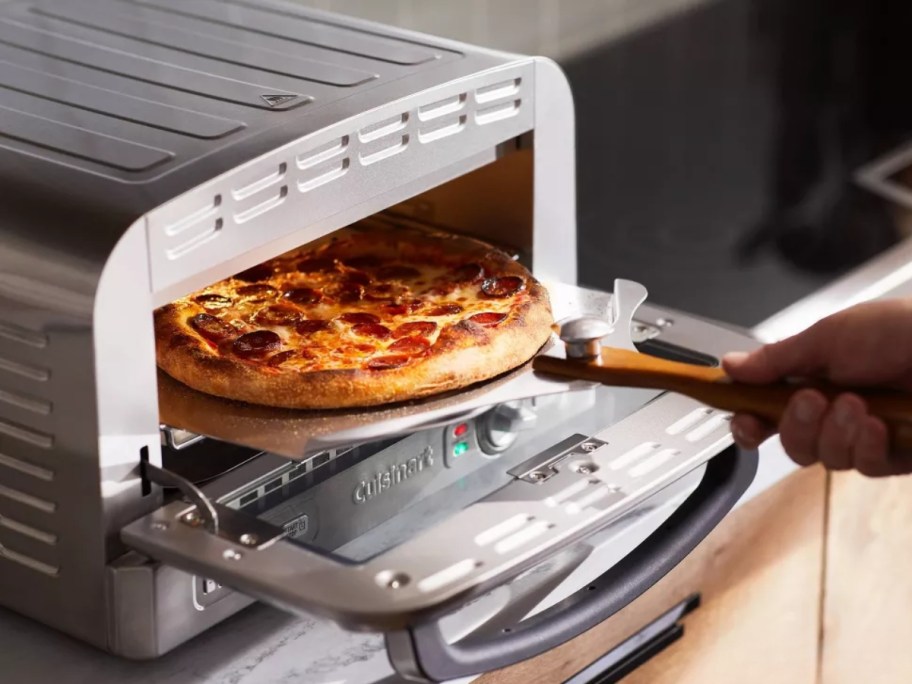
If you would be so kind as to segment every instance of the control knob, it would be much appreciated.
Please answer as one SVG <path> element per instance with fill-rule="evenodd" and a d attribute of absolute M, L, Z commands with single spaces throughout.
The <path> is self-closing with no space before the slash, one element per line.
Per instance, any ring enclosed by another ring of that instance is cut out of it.
<path fill-rule="evenodd" d="M 497 455 L 506 450 L 515 443 L 521 431 L 532 429 L 537 421 L 537 415 L 529 408 L 517 401 L 502 404 L 483 414 L 478 420 L 478 428 L 477 435 L 480 448 L 486 455 Z"/>

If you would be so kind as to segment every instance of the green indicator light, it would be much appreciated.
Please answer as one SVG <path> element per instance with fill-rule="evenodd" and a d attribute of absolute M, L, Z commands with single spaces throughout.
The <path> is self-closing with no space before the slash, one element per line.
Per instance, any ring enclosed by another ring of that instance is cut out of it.
<path fill-rule="evenodd" d="M 466 453 L 469 449 L 469 444 L 466 442 L 459 442 L 454 445 L 453 449 L 453 453 L 454 457 L 458 457 Z"/>

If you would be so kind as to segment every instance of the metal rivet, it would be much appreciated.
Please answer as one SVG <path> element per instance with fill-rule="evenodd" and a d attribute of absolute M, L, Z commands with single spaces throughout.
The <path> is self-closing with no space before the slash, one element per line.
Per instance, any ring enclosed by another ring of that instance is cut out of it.
<path fill-rule="evenodd" d="M 590 475 L 598 470 L 598 466 L 592 463 L 588 462 L 580 462 L 571 464 L 571 470 L 582 475 Z"/>
<path fill-rule="evenodd" d="M 385 581 L 385 586 L 389 589 L 396 590 L 405 586 L 410 582 L 410 578 L 407 574 L 401 573 L 396 573 L 388 576 Z"/>
<path fill-rule="evenodd" d="M 203 520 L 199 513 L 195 509 L 183 515 L 183 521 L 190 526 L 197 527 L 203 525 Z"/>
<path fill-rule="evenodd" d="M 226 560 L 230 560 L 235 561 L 239 560 L 243 557 L 242 553 L 233 549 L 226 549 L 223 553 L 223 558 Z"/>
<path fill-rule="evenodd" d="M 256 546 L 259 541 L 258 537 L 254 534 L 244 533 L 239 538 L 240 543 L 245 546 Z"/>

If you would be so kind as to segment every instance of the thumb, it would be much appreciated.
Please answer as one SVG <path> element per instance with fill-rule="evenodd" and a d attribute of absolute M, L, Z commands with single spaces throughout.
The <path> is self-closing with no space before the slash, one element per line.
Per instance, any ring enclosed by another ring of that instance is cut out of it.
<path fill-rule="evenodd" d="M 788 377 L 813 375 L 825 367 L 827 337 L 821 326 L 816 325 L 804 332 L 776 343 L 766 345 L 750 353 L 738 352 L 727 354 L 723 359 L 723 368 L 730 377 L 737 381 L 756 384 L 774 382 Z"/>

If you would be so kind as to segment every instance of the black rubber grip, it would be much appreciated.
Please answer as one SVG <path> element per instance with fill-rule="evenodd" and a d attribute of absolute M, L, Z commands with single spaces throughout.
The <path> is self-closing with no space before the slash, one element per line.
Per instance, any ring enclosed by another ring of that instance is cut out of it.
<path fill-rule="evenodd" d="M 733 507 L 753 481 L 758 465 L 758 453 L 740 451 L 733 446 L 711 460 L 698 487 L 672 515 L 631 553 L 593 582 L 557 604 L 527 619 L 495 638 L 470 636 L 453 644 L 446 643 L 436 621 L 408 629 L 409 644 L 414 662 L 425 678 L 431 681 L 445 681 L 506 667 L 548 651 L 594 627 L 632 602 L 657 582 L 684 559 L 716 526 Z"/>

